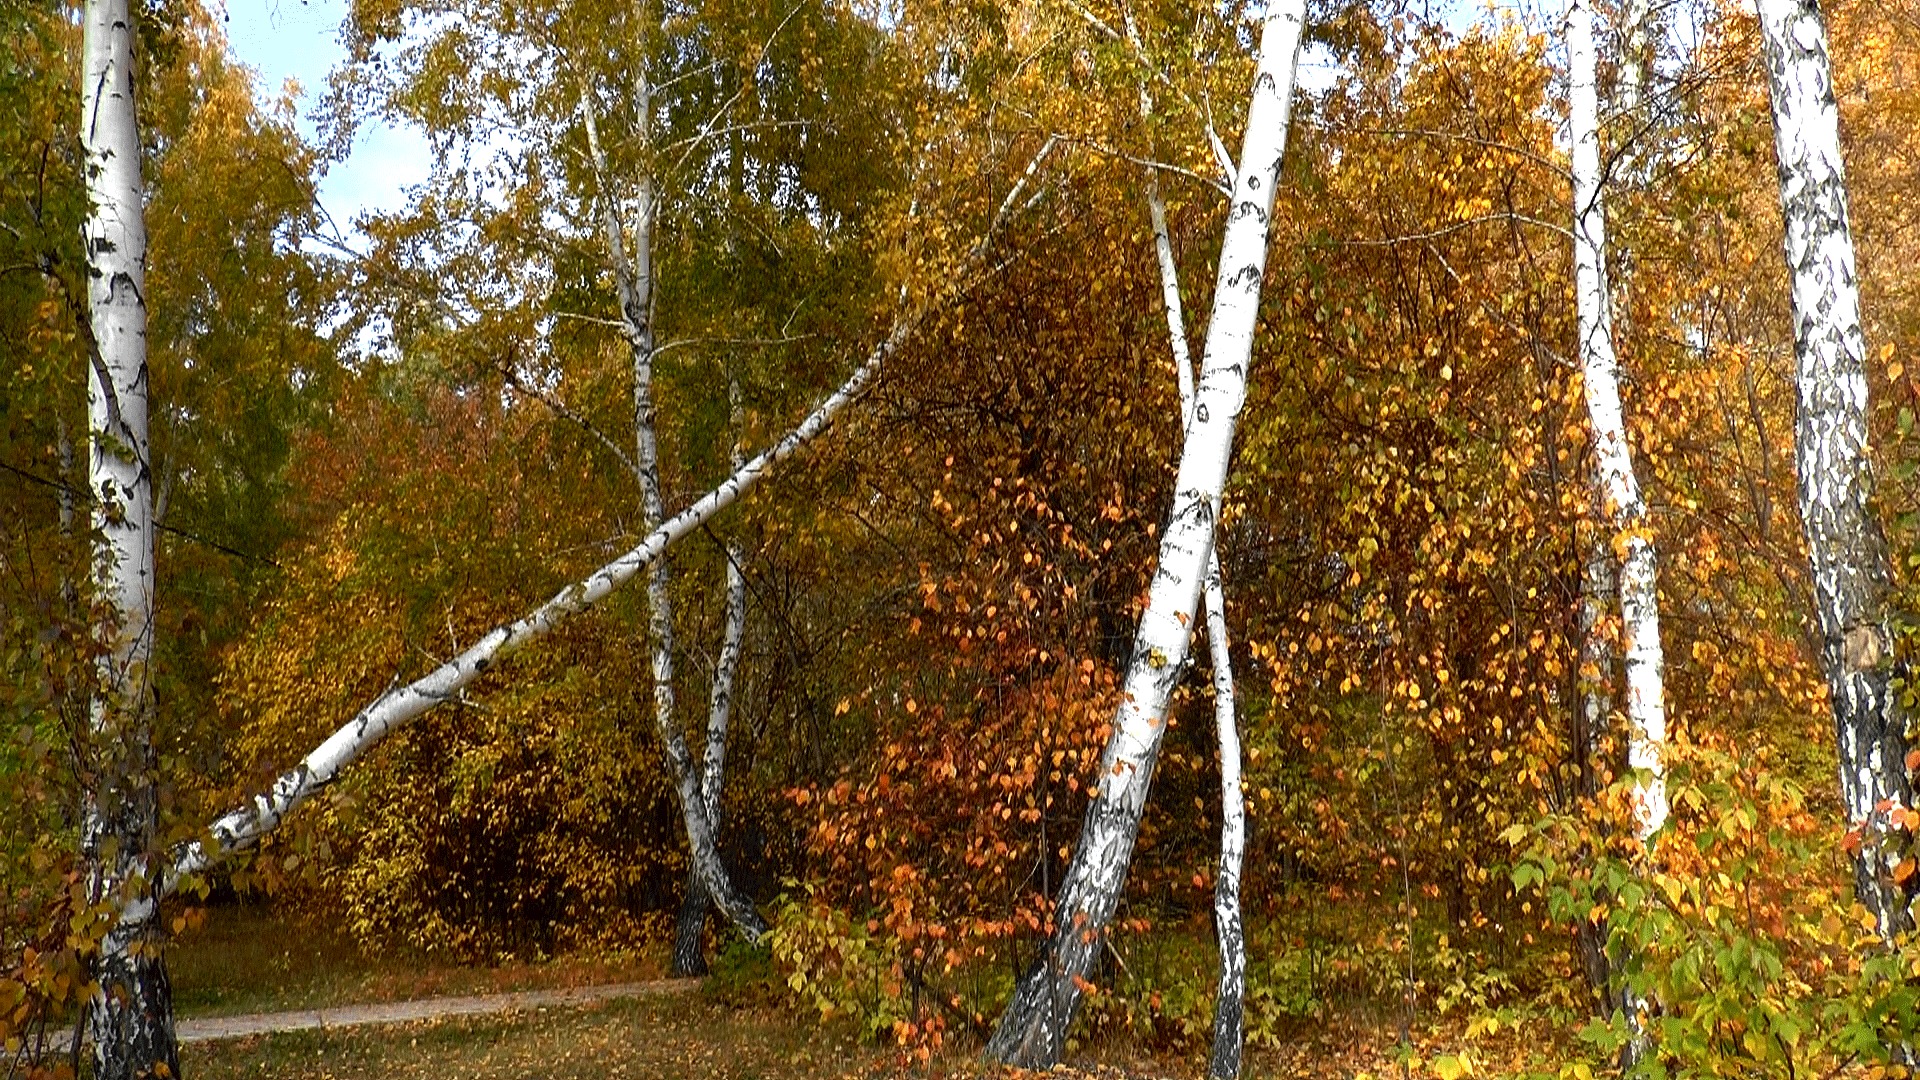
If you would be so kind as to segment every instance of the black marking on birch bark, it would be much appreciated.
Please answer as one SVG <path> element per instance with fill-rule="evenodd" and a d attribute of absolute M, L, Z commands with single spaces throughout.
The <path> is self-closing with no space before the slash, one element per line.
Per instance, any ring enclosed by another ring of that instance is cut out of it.
<path fill-rule="evenodd" d="M 1892 580 L 1885 539 L 1872 508 L 1873 477 L 1866 445 L 1865 339 L 1860 322 L 1838 130 L 1824 28 L 1817 5 L 1793 0 L 1762 0 L 1759 12 L 1773 107 L 1786 258 L 1793 285 L 1797 366 L 1796 469 L 1822 643 L 1822 665 L 1830 687 L 1843 798 L 1862 841 L 1855 859 L 1856 891 L 1887 939 L 1912 925 L 1908 906 L 1920 879 L 1897 885 L 1887 876 L 1881 841 L 1888 829 L 1881 803 L 1912 806 L 1912 781 L 1904 766 L 1906 714 L 1891 689 L 1892 666 L 1886 659 L 1885 599 Z"/>

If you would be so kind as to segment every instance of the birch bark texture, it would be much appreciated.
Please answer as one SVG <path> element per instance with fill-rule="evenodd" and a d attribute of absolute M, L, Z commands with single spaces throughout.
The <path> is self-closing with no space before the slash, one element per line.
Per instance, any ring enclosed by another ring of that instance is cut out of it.
<path fill-rule="evenodd" d="M 178 1076 L 178 1060 L 158 916 L 160 876 L 156 871 L 157 792 L 152 731 L 155 558 L 145 291 L 147 244 L 133 65 L 133 29 L 127 0 L 88 0 L 84 8 L 81 136 L 89 210 L 83 225 L 92 347 L 89 384 L 89 482 L 95 540 L 93 576 L 97 662 L 88 743 L 81 765 L 83 794 L 81 848 L 89 901 L 113 912 L 90 972 L 97 987 L 87 1007 L 85 1025 L 93 1044 L 93 1076 L 105 1080 Z"/>
<path fill-rule="evenodd" d="M 708 705 L 708 723 L 700 773 L 702 801 L 709 820 L 717 834 L 722 820 L 722 797 L 728 735 L 738 669 L 743 654 L 747 619 L 748 588 L 743 566 L 744 550 L 738 542 L 730 539 L 723 548 L 726 564 L 726 610 L 721 647 L 714 666 Z M 706 916 L 711 902 L 695 868 L 690 867 L 682 906 L 676 920 L 672 975 L 691 976 L 707 974 L 703 945 Z M 730 458 L 736 470 L 744 463 L 744 448 L 739 439 L 745 428 L 739 379 L 729 378 L 729 398 L 731 422 L 735 436 Z"/>
<path fill-rule="evenodd" d="M 1872 506 L 1874 487 L 1867 424 L 1866 352 L 1826 31 L 1818 6 L 1806 0 L 1760 0 L 1757 6 L 1770 92 L 1794 327 L 1797 399 L 1795 445 L 1799 505 L 1810 561 L 1822 665 L 1834 713 L 1841 790 L 1850 826 L 1860 835 L 1855 862 L 1855 891 L 1887 942 L 1915 926 L 1911 907 L 1920 876 L 1898 884 L 1891 876 L 1899 845 L 1887 843 L 1891 813 L 1913 806 L 1913 780 L 1907 765 L 1909 719 L 1892 688 L 1894 667 L 1886 610 L 1892 575 L 1885 538 Z"/>
<path fill-rule="evenodd" d="M 1588 753 L 1610 726 L 1617 667 L 1613 640 L 1604 615 L 1619 589 L 1614 557 L 1604 536 L 1597 532 L 1585 542 L 1578 620 L 1581 644 L 1580 692 L 1584 729 L 1576 744 L 1581 753 Z M 1649 25 L 1651 14 L 1647 0 L 1625 0 L 1616 11 L 1615 36 L 1618 40 L 1618 75 L 1613 111 L 1632 125 L 1635 138 L 1645 130 L 1642 114 L 1650 66 Z M 1619 276 L 1609 275 L 1609 293 L 1624 296 L 1624 280 L 1632 276 L 1633 252 L 1616 247 L 1614 254 Z M 1643 157 L 1634 146 L 1623 146 L 1620 155 L 1632 182 L 1644 181 Z M 1598 521 L 1608 517 L 1600 501 L 1603 484 L 1596 461 L 1593 481 Z M 1597 775 L 1582 761 L 1583 780 Z M 1594 795 L 1597 791 L 1583 788 L 1583 795 Z"/>
<path fill-rule="evenodd" d="M 1183 671 L 1210 556 L 1239 412 L 1243 405 L 1266 260 L 1274 193 L 1286 140 L 1289 107 L 1305 13 L 1305 0 L 1274 0 L 1264 21 L 1242 152 L 1222 243 L 1211 320 L 1193 412 L 1182 443 L 1173 505 L 1163 532 L 1147 607 L 1140 619 L 1118 709 L 1078 844 L 1055 903 L 1050 941 L 1022 979 L 987 1046 L 987 1057 L 1016 1067 L 1045 1068 L 1056 1064 L 1124 884 L 1165 726 L 1168 701 Z"/>
<path fill-rule="evenodd" d="M 1593 31 L 1595 15 L 1589 0 L 1569 0 L 1566 13 L 1566 37 L 1569 59 L 1569 114 L 1574 227 L 1575 291 L 1579 358 L 1592 433 L 1599 494 L 1613 532 L 1612 547 L 1619 560 L 1617 584 L 1621 612 L 1628 730 L 1628 763 L 1638 780 L 1634 803 L 1637 837 L 1646 844 L 1666 821 L 1664 663 L 1659 628 L 1656 555 L 1647 508 L 1636 477 L 1622 412 L 1605 262 L 1606 235 L 1600 159 L 1597 63 Z"/>
<path fill-rule="evenodd" d="M 1204 600 L 1221 780 L 1221 841 L 1214 896 L 1215 923 L 1220 969 L 1208 1070 L 1209 1080 L 1233 1080 L 1239 1075 L 1244 1045 L 1244 1015 L 1246 952 L 1240 893 L 1246 834 L 1245 800 L 1241 785 L 1241 750 L 1237 727 L 1235 686 L 1229 634 L 1225 616 L 1224 586 L 1216 545 L 1207 558 Z M 1170 345 L 1181 401 L 1183 424 L 1192 421 L 1195 381 L 1186 334 L 1178 271 L 1172 248 L 1165 204 L 1154 174 L 1147 175 L 1147 197 Z M 1143 86 L 1143 106 L 1149 104 Z"/>

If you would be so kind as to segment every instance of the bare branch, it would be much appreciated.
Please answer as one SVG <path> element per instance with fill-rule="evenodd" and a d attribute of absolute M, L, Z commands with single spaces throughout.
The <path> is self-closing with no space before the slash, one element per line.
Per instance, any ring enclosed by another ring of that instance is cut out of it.
<path fill-rule="evenodd" d="M 1325 123 L 1309 118 L 1301 118 L 1302 124 L 1327 133 L 1426 138 L 1471 144 L 1515 155 L 1548 170 L 1560 179 L 1570 179 L 1570 173 L 1565 166 L 1531 150 L 1508 143 L 1445 130 L 1420 128 L 1381 128 Z"/>
<path fill-rule="evenodd" d="M 1232 158 L 1212 121 L 1210 109 L 1203 107 L 1166 75 L 1147 54 L 1137 33 L 1127 34 L 1120 32 L 1076 0 L 1061 0 L 1097 30 L 1112 39 L 1128 46 L 1144 75 L 1168 89 L 1200 122 L 1221 172 L 1222 179 L 1229 191 L 1237 170 Z"/>

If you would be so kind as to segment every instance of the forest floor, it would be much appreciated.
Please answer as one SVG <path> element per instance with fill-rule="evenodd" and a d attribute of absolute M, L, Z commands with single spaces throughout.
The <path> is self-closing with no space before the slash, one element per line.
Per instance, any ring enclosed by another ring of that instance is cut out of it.
<path fill-rule="evenodd" d="M 200 1080 L 327 1078 L 331 1080 L 496 1080 L 500 1078 L 661 1080 L 710 1077 L 746 1080 L 913 1077 L 983 1080 L 1020 1075 L 981 1066 L 976 1045 L 959 1044 L 923 1063 L 863 1039 L 850 1024 L 821 1024 L 761 991 L 714 979 L 701 986 L 665 979 L 665 953 L 482 965 L 463 964 L 439 954 L 364 951 L 339 929 L 254 906 L 213 908 L 202 926 L 185 932 L 168 953 L 181 1021 L 186 1026 L 232 1029 L 182 1047 L 183 1072 Z M 1258 1078 L 1433 1076 L 1418 1065 L 1406 1072 L 1383 1025 L 1349 1015 L 1304 1031 L 1284 1049 L 1250 1052 L 1243 1076 Z M 1145 1051 L 1124 1040 L 1106 1039 L 1075 1053 L 1078 1070 L 1052 1074 L 1110 1080 L 1200 1076 L 1205 1063 L 1193 1054 L 1170 1057 Z M 1441 1052 L 1460 1032 L 1435 1029 L 1415 1038 L 1420 1058 Z"/>
<path fill-rule="evenodd" d="M 327 919 L 282 913 L 266 905 L 240 904 L 209 907 L 172 943 L 167 954 L 177 1013 L 183 1019 L 381 1004 L 439 997 L 480 995 L 657 981 L 667 978 L 666 954 L 616 953 L 588 956 L 572 955 L 541 962 L 510 960 L 495 964 L 467 964 L 444 954 L 401 949 L 382 952 L 364 949 L 343 929 Z"/>

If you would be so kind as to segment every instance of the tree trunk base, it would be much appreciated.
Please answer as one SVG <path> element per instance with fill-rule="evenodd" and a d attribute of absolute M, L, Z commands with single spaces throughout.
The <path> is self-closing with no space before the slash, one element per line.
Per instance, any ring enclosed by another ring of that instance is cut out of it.
<path fill-rule="evenodd" d="M 707 891 L 693 872 L 689 871 L 685 897 L 676 919 L 674 945 L 671 964 L 671 975 L 676 978 L 702 977 L 710 973 L 704 952 L 704 937 L 710 901 Z"/>
<path fill-rule="evenodd" d="M 157 941 L 148 927 L 116 928 L 104 943 L 94 973 L 102 989 L 87 1008 L 86 1029 L 93 1043 L 93 1080 L 174 1080 L 180 1076 L 170 982 Z"/>

